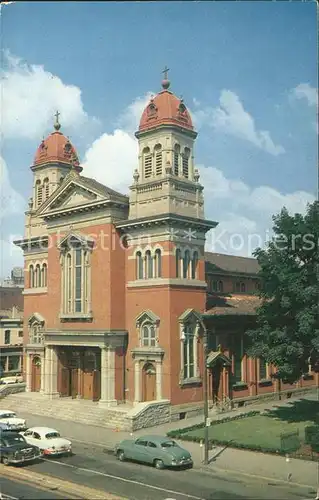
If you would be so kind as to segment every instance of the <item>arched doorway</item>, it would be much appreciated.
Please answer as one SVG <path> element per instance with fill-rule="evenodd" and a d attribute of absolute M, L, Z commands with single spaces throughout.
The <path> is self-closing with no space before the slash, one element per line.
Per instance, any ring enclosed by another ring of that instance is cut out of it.
<path fill-rule="evenodd" d="M 143 384 L 143 391 L 142 397 L 143 401 L 152 401 L 156 400 L 156 371 L 154 365 L 151 363 L 146 363 L 143 368 L 143 378 L 142 376 Z"/>
<path fill-rule="evenodd" d="M 41 383 L 41 358 L 38 356 L 34 356 L 32 359 L 31 383 L 31 391 L 34 392 L 38 392 L 40 391 Z"/>

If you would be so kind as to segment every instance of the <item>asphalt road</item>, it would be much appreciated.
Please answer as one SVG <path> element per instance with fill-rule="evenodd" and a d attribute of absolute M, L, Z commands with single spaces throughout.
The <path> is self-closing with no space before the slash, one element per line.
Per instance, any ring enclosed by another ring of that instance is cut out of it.
<path fill-rule="evenodd" d="M 53 500 L 60 500 L 65 499 L 65 496 L 59 495 L 52 491 L 47 491 L 38 488 L 34 486 L 28 485 L 24 482 L 13 481 L 7 478 L 1 477 L 0 482 L 0 491 L 4 499 L 5 500 L 25 500 L 30 499 Z"/>
<path fill-rule="evenodd" d="M 276 499 L 295 500 L 304 497 L 293 488 L 283 488 L 254 480 L 249 481 L 238 477 L 219 475 L 212 472 L 202 472 L 195 469 L 178 471 L 166 470 L 157 470 L 150 466 L 127 462 L 119 462 L 110 451 L 90 445 L 84 445 L 73 441 L 73 456 L 46 459 L 33 464 L 29 464 L 25 467 L 36 472 L 56 477 L 81 485 L 97 489 L 132 500 L 183 500 L 187 499 L 200 500 L 220 500 L 259 499 Z M 44 496 L 35 498 L 49 498 Z"/>

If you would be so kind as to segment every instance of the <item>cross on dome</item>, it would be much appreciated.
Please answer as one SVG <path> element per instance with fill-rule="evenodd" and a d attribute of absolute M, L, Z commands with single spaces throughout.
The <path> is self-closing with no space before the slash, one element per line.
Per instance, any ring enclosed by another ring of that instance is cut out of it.
<path fill-rule="evenodd" d="M 169 69 L 166 65 L 164 69 L 162 72 L 164 75 L 164 79 L 162 81 L 162 86 L 164 90 L 166 90 L 168 89 L 170 85 L 170 81 L 168 79 L 168 73 Z"/>
<path fill-rule="evenodd" d="M 56 111 L 55 116 L 54 114 L 56 120 L 54 124 L 55 131 L 56 130 L 58 131 L 61 127 L 61 123 L 60 125 L 59 120 L 60 112 L 58 111 Z"/>

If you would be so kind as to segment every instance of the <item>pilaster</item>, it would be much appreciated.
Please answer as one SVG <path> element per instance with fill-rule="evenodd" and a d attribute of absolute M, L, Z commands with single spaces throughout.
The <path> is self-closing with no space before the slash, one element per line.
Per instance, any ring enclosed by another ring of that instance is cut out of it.
<path fill-rule="evenodd" d="M 115 398 L 115 347 L 102 347 L 101 350 L 101 398 L 99 404 L 106 406 L 116 406 L 117 402 Z"/>
<path fill-rule="evenodd" d="M 27 351 L 26 356 L 26 392 L 31 392 L 31 379 L 32 375 L 31 370 L 31 357 L 29 353 Z"/>

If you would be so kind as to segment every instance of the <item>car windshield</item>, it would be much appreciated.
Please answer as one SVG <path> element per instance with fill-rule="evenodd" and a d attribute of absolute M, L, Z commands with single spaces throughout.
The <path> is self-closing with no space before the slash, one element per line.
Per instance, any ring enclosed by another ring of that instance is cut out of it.
<path fill-rule="evenodd" d="M 179 446 L 173 441 L 167 441 L 162 443 L 161 442 L 161 447 L 166 448 L 175 447 Z"/>
<path fill-rule="evenodd" d="M 2 439 L 5 445 L 8 446 L 12 446 L 19 443 L 26 443 L 25 439 L 20 435 L 12 435 L 8 436 L 2 437 Z"/>
<path fill-rule="evenodd" d="M 57 432 L 49 432 L 51 433 L 47 433 L 45 436 L 46 439 L 50 439 L 59 438 L 60 436 L 61 435 Z"/>
<path fill-rule="evenodd" d="M 4 414 L 0 414 L 0 418 L 15 418 L 16 416 L 16 414 L 14 413 L 2 413 Z"/>

